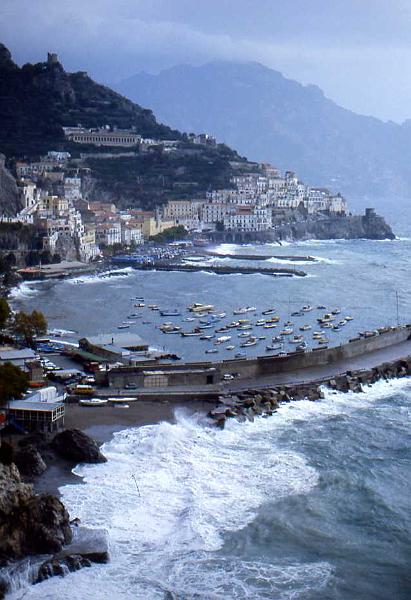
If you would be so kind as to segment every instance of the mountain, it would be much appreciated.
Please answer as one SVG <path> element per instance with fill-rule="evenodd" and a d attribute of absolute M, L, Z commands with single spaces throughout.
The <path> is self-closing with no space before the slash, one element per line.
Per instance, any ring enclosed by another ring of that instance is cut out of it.
<path fill-rule="evenodd" d="M 151 111 L 143 108 L 110 89 L 95 82 L 84 72 L 67 73 L 55 55 L 49 55 L 47 62 L 35 64 L 27 64 L 20 68 L 14 63 L 8 50 L 4 45 L 0 44 L 0 151 L 8 156 L 31 155 L 40 154 L 59 144 L 65 145 L 63 126 L 72 126 L 80 123 L 86 127 L 97 127 L 108 123 L 119 128 L 134 128 L 144 136 L 166 139 L 181 139 L 181 134 L 157 122 Z"/>
<path fill-rule="evenodd" d="M 324 186 L 349 194 L 381 196 L 393 194 L 403 196 L 411 194 L 411 120 L 401 125 L 356 114 L 339 106 L 325 96 L 318 87 L 311 85 L 305 86 L 286 78 L 279 72 L 256 63 L 213 62 L 198 67 L 182 65 L 152 75 L 142 72 L 117 84 L 115 89 L 133 100 L 150 106 L 163 121 L 182 130 L 210 133 L 254 160 L 271 162 L 283 170 L 294 170 L 307 184 Z"/>

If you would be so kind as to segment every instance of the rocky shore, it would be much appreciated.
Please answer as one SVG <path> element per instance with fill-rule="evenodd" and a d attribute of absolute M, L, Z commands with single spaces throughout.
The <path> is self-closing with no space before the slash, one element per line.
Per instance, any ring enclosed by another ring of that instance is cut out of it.
<path fill-rule="evenodd" d="M 68 512 L 58 497 L 48 492 L 37 494 L 31 481 L 46 470 L 47 462 L 57 456 L 71 462 L 71 467 L 78 462 L 98 463 L 106 460 L 95 441 L 77 428 L 60 432 L 49 442 L 44 436 L 35 434 L 21 438 L 16 449 L 4 442 L 0 447 L 0 598 L 4 598 L 11 585 L 15 582 L 16 574 L 23 561 L 30 561 L 27 570 L 29 583 L 38 583 L 54 575 L 62 576 L 71 571 L 90 566 L 92 562 L 106 562 L 108 558 L 108 550 L 105 532 L 92 531 L 80 525 L 77 520 L 71 521 Z M 41 561 L 36 561 L 36 557 L 41 557 Z"/>
<path fill-rule="evenodd" d="M 218 427 L 223 428 L 227 419 L 235 418 L 240 422 L 253 421 L 255 416 L 270 416 L 275 413 L 282 403 L 306 399 L 314 401 L 324 398 L 322 387 L 326 386 L 334 391 L 359 393 L 364 392 L 364 387 L 369 386 L 378 381 L 409 376 L 411 375 L 411 355 L 406 358 L 382 364 L 371 369 L 355 371 L 349 371 L 333 377 L 296 385 L 287 385 L 275 386 L 265 389 L 251 389 L 235 394 L 220 395 L 217 405 L 207 414 Z"/>

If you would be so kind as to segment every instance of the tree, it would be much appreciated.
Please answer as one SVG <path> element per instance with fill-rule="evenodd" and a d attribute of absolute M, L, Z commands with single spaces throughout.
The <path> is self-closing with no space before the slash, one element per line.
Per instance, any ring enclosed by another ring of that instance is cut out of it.
<path fill-rule="evenodd" d="M 0 298 L 0 328 L 4 328 L 5 325 L 11 313 L 9 305 L 6 299 L 4 298 Z"/>
<path fill-rule="evenodd" d="M 45 334 L 47 331 L 47 322 L 43 314 L 39 311 L 34 310 L 31 314 L 21 311 L 16 314 L 14 318 L 13 330 L 15 334 L 23 336 L 27 345 L 31 346 L 35 336 Z"/>
<path fill-rule="evenodd" d="M 29 380 L 28 376 L 18 367 L 10 363 L 5 363 L 4 365 L 0 365 L 0 404 L 4 404 L 13 399 L 18 399 L 27 389 Z"/>

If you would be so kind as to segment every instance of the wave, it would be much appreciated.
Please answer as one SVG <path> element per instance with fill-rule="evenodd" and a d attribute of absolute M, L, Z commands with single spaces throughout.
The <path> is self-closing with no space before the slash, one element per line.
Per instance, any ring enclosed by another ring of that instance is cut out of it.
<path fill-rule="evenodd" d="M 26 282 L 22 282 L 12 289 L 9 296 L 13 300 L 18 300 L 31 298 L 35 296 L 39 293 L 39 289 L 37 287 L 39 282 L 34 282 L 30 283 Z"/>
<path fill-rule="evenodd" d="M 100 283 L 101 281 L 106 280 L 116 279 L 122 277 L 127 276 L 134 272 L 134 269 L 131 267 L 126 267 L 121 269 L 110 270 L 96 274 L 86 275 L 73 278 L 67 280 L 66 282 L 71 285 Z"/>
<path fill-rule="evenodd" d="M 324 399 L 316 402 L 300 401 L 283 405 L 273 417 L 240 424 L 233 420 L 228 421 L 223 431 L 209 427 L 202 415 L 188 416 L 183 409 L 176 410 L 176 423 L 163 423 L 125 430 L 115 434 L 113 440 L 103 446 L 108 463 L 79 466 L 73 471 L 84 480 L 84 485 L 69 485 L 61 488 L 62 498 L 73 517 L 78 516 L 90 526 L 107 528 L 110 533 L 110 563 L 70 574 L 71 585 L 65 580 L 54 578 L 25 590 L 27 600 L 82 600 L 86 597 L 101 600 L 162 600 L 173 597 L 205 600 L 262 599 L 293 600 L 319 596 L 333 575 L 333 567 L 325 561 L 289 563 L 286 558 L 277 558 L 275 564 L 226 555 L 223 546 L 225 533 L 239 531 L 253 521 L 261 508 L 290 496 L 307 494 L 319 484 L 319 474 L 300 453 L 285 448 L 278 440 L 311 419 L 322 419 L 373 407 L 377 400 L 411 389 L 410 379 L 379 381 L 362 394 L 334 392 L 326 389 Z"/>

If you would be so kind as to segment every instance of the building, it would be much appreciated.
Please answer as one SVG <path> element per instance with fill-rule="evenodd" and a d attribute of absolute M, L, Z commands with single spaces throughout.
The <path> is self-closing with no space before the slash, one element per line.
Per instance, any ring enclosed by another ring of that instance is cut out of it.
<path fill-rule="evenodd" d="M 166 221 L 174 221 L 175 225 L 182 225 L 188 230 L 198 229 L 200 222 L 201 210 L 203 205 L 203 201 L 193 200 L 171 200 L 163 207 L 163 219 Z"/>
<path fill-rule="evenodd" d="M 114 361 L 131 358 L 131 352 L 143 352 L 147 351 L 149 346 L 141 337 L 136 334 L 124 333 L 107 333 L 80 339 L 79 342 L 79 348 L 84 351 L 107 359 L 109 361 Z"/>
<path fill-rule="evenodd" d="M 26 400 L 16 400 L 9 402 L 6 410 L 9 423 L 24 431 L 39 431 L 45 433 L 50 433 L 56 431 L 64 426 L 65 407 L 63 402 L 50 402 Z"/>
<path fill-rule="evenodd" d="M 64 127 L 64 132 L 67 139 L 73 142 L 83 144 L 91 144 L 97 146 L 106 146 L 129 147 L 138 145 L 142 137 L 134 131 L 130 130 L 124 130 L 103 128 L 99 129 L 87 129 L 80 127 Z"/>
<path fill-rule="evenodd" d="M 111 246 L 117 244 L 121 244 L 122 238 L 121 222 L 110 222 L 108 223 L 101 223 L 96 225 L 95 234 L 95 240 L 97 244 L 101 244 L 107 246 Z"/>
<path fill-rule="evenodd" d="M 138 245 L 142 244 L 144 240 L 141 228 L 136 223 L 130 222 L 125 222 L 127 223 L 121 222 L 121 238 L 122 244 L 129 246 L 135 244 L 133 245 Z"/>
<path fill-rule="evenodd" d="M 26 368 L 26 363 L 30 361 L 36 360 L 36 355 L 34 351 L 28 348 L 20 349 L 3 348 L 5 349 L 0 349 L 0 364 L 10 363 L 25 370 Z"/>
<path fill-rule="evenodd" d="M 266 231 L 272 228 L 272 213 L 271 209 L 258 207 L 244 206 L 238 206 L 235 212 L 227 215 L 224 219 L 224 229 L 242 232 Z"/>

